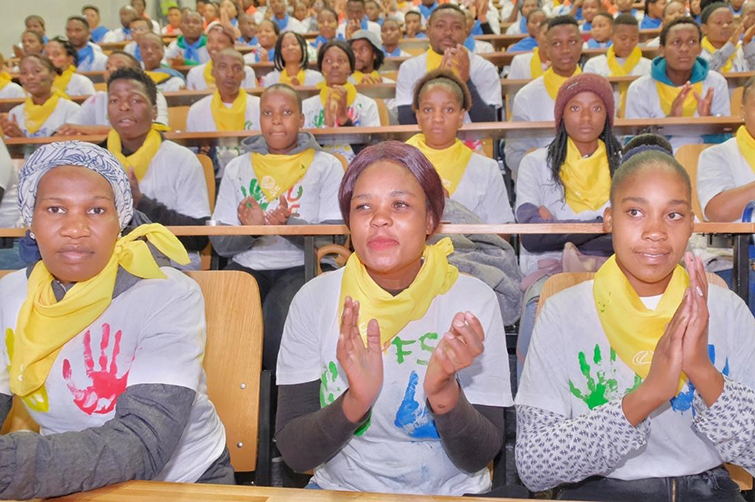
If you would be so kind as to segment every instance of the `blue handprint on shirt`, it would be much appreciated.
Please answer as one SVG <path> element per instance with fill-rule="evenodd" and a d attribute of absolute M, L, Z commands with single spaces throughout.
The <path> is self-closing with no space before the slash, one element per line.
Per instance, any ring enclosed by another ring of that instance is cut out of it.
<path fill-rule="evenodd" d="M 687 385 L 688 389 L 687 392 L 681 392 L 675 397 L 670 400 L 671 404 L 673 410 L 682 413 L 688 410 L 691 410 L 693 418 L 696 415 L 693 405 L 694 394 L 696 389 L 692 382 L 688 380 Z M 708 348 L 708 352 L 711 363 L 715 365 L 716 359 L 715 346 L 709 343 Z M 729 372 L 729 361 L 727 356 L 725 363 L 725 365 L 721 373 L 724 375 L 728 376 Z"/>
<path fill-rule="evenodd" d="M 421 439 L 439 439 L 439 433 L 427 407 L 417 402 L 415 398 L 417 383 L 418 385 L 418 375 L 416 371 L 412 371 L 410 375 L 408 385 L 402 401 L 396 414 L 394 425 L 406 431 L 410 437 Z"/>

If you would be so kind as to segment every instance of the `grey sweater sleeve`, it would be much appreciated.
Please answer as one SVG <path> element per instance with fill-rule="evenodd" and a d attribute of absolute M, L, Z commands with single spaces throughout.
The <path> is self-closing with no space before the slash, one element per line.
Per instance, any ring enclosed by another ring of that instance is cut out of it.
<path fill-rule="evenodd" d="M 351 438 L 354 433 L 369 420 L 370 412 L 366 414 L 359 423 L 352 423 L 344 415 L 342 406 L 344 394 L 330 404 L 321 408 L 319 397 L 320 382 L 318 380 L 299 384 L 278 386 L 278 407 L 276 421 L 276 434 L 277 446 L 287 464 L 296 472 L 306 472 L 324 463 L 336 454 Z"/>
<path fill-rule="evenodd" d="M 751 71 L 755 70 L 755 41 L 752 41 L 748 44 L 743 46 L 743 52 L 744 56 L 747 66 L 747 70 Z"/>
<path fill-rule="evenodd" d="M 4 423 L 11 409 L 12 405 L 12 396 L 0 393 L 0 424 Z"/>
<path fill-rule="evenodd" d="M 533 492 L 542 491 L 564 483 L 577 482 L 594 475 L 599 475 L 613 468 L 629 453 L 645 445 L 650 432 L 650 419 L 643 420 L 636 428 L 628 422 L 623 412 L 621 399 L 616 399 L 570 420 L 562 415 L 531 406 L 517 405 L 517 437 L 515 453 L 517 470 L 525 486 Z"/>
<path fill-rule="evenodd" d="M 720 72 L 730 56 L 735 53 L 737 47 L 728 40 L 725 45 L 713 53 L 709 61 L 709 69 Z"/>
<path fill-rule="evenodd" d="M 130 387 L 117 399 L 115 417 L 100 427 L 45 436 L 28 432 L 11 433 L 0 437 L 0 499 L 48 498 L 94 489 L 124 481 L 137 479 L 148 480 L 157 476 L 171 458 L 185 429 L 195 395 L 195 390 L 179 386 L 159 384 L 143 384 Z"/>
<path fill-rule="evenodd" d="M 503 444 L 504 434 L 504 415 L 503 408 L 470 404 L 462 390 L 457 405 L 447 413 L 440 415 L 433 413 L 433 417 L 445 451 L 455 466 L 464 471 L 471 473 L 479 471 L 487 466 L 499 452 Z M 432 409 L 428 401 L 427 408 Z"/>

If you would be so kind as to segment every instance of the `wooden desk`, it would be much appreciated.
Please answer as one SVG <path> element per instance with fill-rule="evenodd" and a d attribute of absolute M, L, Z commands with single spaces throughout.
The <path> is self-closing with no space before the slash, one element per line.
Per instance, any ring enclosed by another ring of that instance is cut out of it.
<path fill-rule="evenodd" d="M 89 492 L 82 493 L 56 499 L 62 502 L 74 502 L 78 501 L 97 502 L 183 502 L 198 501 L 279 502 L 436 502 L 448 501 L 471 502 L 484 502 L 492 499 L 475 497 L 448 497 L 421 495 L 401 495 L 349 492 L 335 492 L 329 491 L 247 486 L 237 486 L 159 482 L 153 481 L 132 481 Z M 514 502 L 514 499 L 496 499 L 494 500 Z"/>

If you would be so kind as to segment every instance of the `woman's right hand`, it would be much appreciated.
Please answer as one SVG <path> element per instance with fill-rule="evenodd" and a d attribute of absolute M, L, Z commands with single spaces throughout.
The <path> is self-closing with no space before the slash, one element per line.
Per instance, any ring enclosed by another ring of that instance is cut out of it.
<path fill-rule="evenodd" d="M 345 298 L 339 338 L 337 346 L 337 358 L 346 375 L 349 387 L 345 393 L 343 403 L 343 410 L 346 417 L 351 423 L 358 423 L 371 408 L 379 395 L 383 380 L 383 365 L 378 322 L 374 318 L 369 321 L 367 331 L 367 346 L 365 346 L 359 331 L 359 303 L 349 297 Z"/>
<path fill-rule="evenodd" d="M 252 226 L 257 225 L 265 225 L 266 221 L 265 214 L 257 200 L 252 196 L 248 196 L 241 201 L 237 209 L 237 214 L 239 221 L 242 225 L 248 225 Z"/>
<path fill-rule="evenodd" d="M 648 375 L 642 384 L 634 391 L 626 395 L 623 401 L 623 407 L 626 418 L 632 425 L 636 426 L 662 404 L 671 399 L 677 394 L 680 376 L 682 371 L 683 355 L 682 349 L 684 336 L 691 317 L 692 307 L 692 300 L 689 288 L 685 292 L 682 301 L 658 342 L 652 356 L 651 366 Z"/>
<path fill-rule="evenodd" d="M 25 137 L 17 122 L 14 116 L 2 115 L 4 116 L 0 116 L 0 126 L 3 132 L 7 137 L 12 138 L 18 138 Z"/>

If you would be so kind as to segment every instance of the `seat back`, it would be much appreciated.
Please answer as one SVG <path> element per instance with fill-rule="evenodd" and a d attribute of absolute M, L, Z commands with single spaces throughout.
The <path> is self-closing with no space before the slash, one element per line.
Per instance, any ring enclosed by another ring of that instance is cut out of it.
<path fill-rule="evenodd" d="M 692 183 L 692 201 L 693 211 L 700 221 L 705 221 L 703 214 L 703 208 L 701 208 L 696 187 L 696 175 L 699 157 L 702 151 L 711 146 L 710 144 L 686 144 L 679 148 L 675 156 L 676 160 L 686 169 Z"/>
<path fill-rule="evenodd" d="M 185 131 L 186 127 L 187 119 L 190 107 L 188 106 L 175 106 L 173 107 L 168 107 L 169 125 L 173 132 L 178 132 Z"/>
<path fill-rule="evenodd" d="M 741 115 L 742 105 L 743 103 L 744 87 L 738 87 L 732 92 L 731 99 L 731 116 L 738 117 Z"/>
<path fill-rule="evenodd" d="M 211 214 L 214 211 L 216 199 L 216 183 L 213 162 L 207 155 L 201 154 L 196 155 L 202 166 L 207 188 Z M 208 243 L 206 247 L 200 252 L 200 264 L 201 270 L 208 270 L 211 268 L 212 256 L 212 244 Z"/>
<path fill-rule="evenodd" d="M 377 104 L 378 111 L 380 120 L 381 126 L 385 127 L 390 125 L 390 118 L 388 109 L 383 99 L 377 98 L 374 99 Z"/>

